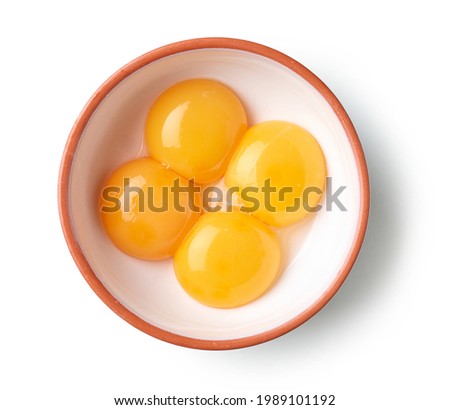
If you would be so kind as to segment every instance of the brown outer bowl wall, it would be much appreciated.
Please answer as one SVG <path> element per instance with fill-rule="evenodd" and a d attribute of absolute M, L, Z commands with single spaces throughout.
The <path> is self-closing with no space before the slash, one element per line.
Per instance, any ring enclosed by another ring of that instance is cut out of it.
<path fill-rule="evenodd" d="M 346 279 L 356 259 L 362 244 L 368 221 L 370 199 L 369 194 L 369 178 L 363 150 L 352 122 L 337 98 L 321 80 L 305 67 L 288 56 L 266 46 L 243 40 L 227 38 L 199 38 L 173 43 L 151 51 L 135 59 L 116 72 L 100 87 L 86 104 L 71 131 L 63 154 L 59 177 L 58 194 L 59 212 L 63 231 L 71 254 L 85 279 L 101 300 L 123 319 L 140 330 L 154 337 L 176 345 L 192 348 L 210 350 L 221 350 L 241 348 L 259 344 L 278 337 L 292 330 L 307 321 L 328 303 Z M 130 311 L 111 295 L 97 277 L 85 257 L 76 239 L 71 221 L 69 206 L 69 191 L 71 168 L 78 143 L 91 116 L 111 90 L 127 77 L 146 65 L 160 59 L 177 53 L 205 48 L 222 48 L 246 51 L 269 58 L 285 66 L 305 79 L 320 92 L 334 110 L 344 128 L 353 150 L 359 174 L 361 207 L 356 235 L 347 259 L 334 281 L 316 302 L 307 309 L 281 326 L 253 336 L 229 340 L 208 340 L 189 338 L 166 331 L 148 323 Z"/>

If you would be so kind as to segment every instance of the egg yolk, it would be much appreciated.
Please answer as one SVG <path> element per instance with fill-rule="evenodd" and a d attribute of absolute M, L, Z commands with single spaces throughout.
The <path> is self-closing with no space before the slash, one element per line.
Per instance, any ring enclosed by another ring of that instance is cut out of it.
<path fill-rule="evenodd" d="M 221 212 L 204 214 L 182 242 L 175 256 L 174 265 L 177 279 L 186 292 L 200 303 L 217 308 L 230 308 L 247 304 L 262 295 L 273 284 L 279 273 L 281 260 L 281 250 L 278 238 L 269 228 L 248 214 L 237 211 L 228 213 Z"/>
<path fill-rule="evenodd" d="M 294 124 L 283 121 L 271 121 L 258 124 L 252 127 L 246 132 L 231 161 L 225 176 L 225 183 L 228 188 L 235 187 L 242 206 L 241 210 L 248 212 L 265 223 L 277 226 L 284 226 L 300 220 L 310 213 L 319 210 L 318 206 L 325 186 L 326 166 L 324 155 L 320 146 L 314 137 L 306 130 Z"/>
<path fill-rule="evenodd" d="M 100 215 L 105 229 L 114 244 L 121 250 L 131 256 L 148 260 L 157 260 L 173 256 L 182 239 L 195 223 L 200 214 L 197 206 L 200 202 L 198 195 L 186 179 L 180 176 L 151 158 L 141 158 L 127 163 L 115 170 L 105 184 L 101 192 L 100 207 Z M 171 190 L 175 185 L 186 192 L 175 196 Z M 188 189 L 193 191 L 190 200 L 187 192 Z"/>
<path fill-rule="evenodd" d="M 154 103 L 149 112 L 146 123 L 146 141 L 149 153 L 154 158 L 173 169 L 181 175 L 188 179 L 194 178 L 196 183 L 201 184 L 212 183 L 222 177 L 237 144 L 247 128 L 247 120 L 245 111 L 238 97 L 228 88 L 216 81 L 205 79 L 194 79 L 178 83 L 164 91 Z"/>

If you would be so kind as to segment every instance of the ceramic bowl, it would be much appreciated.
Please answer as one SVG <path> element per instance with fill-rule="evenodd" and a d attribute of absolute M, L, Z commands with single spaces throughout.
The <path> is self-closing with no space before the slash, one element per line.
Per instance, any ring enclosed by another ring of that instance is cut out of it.
<path fill-rule="evenodd" d="M 85 106 L 70 133 L 61 164 L 59 187 L 59 209 L 63 230 L 71 253 L 84 278 L 104 303 L 130 324 L 152 336 L 182 346 L 205 349 L 231 349 L 258 344 L 277 337 L 299 326 L 320 310 L 333 296 L 345 280 L 360 250 L 368 218 L 369 200 L 369 182 L 363 151 L 354 128 L 342 105 L 322 81 L 300 63 L 277 51 L 262 45 L 242 40 L 221 38 L 201 38 L 170 44 L 142 55 L 119 70 L 102 85 Z M 276 284 L 264 295 L 250 304 L 235 309 L 215 309 L 204 306 L 191 299 L 180 287 L 173 272 L 172 260 L 153 262 L 139 260 L 125 255 L 112 244 L 102 228 L 98 213 L 99 187 L 113 169 L 126 161 L 148 154 L 143 143 L 145 118 L 152 103 L 161 92 L 174 83 L 190 78 L 210 78 L 219 80 L 233 89 L 240 97 L 248 113 L 250 124 L 268 120 L 285 120 L 293 122 L 309 130 L 320 143 L 327 161 L 328 175 L 332 178 L 333 190 L 340 186 L 346 186 L 339 198 L 347 211 L 334 207 L 330 210 L 324 209 L 294 227 L 278 230 L 287 256 L 285 269 Z"/>

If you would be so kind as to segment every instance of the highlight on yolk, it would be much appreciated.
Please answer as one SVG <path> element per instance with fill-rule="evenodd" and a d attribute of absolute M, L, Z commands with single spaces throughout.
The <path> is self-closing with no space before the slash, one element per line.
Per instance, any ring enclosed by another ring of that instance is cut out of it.
<path fill-rule="evenodd" d="M 232 308 L 246 304 L 256 299 L 269 289 L 276 279 L 280 271 L 281 257 L 281 250 L 278 238 L 268 227 L 248 214 L 235 211 L 227 213 L 221 212 L 204 214 L 182 242 L 175 256 L 174 265 L 177 279 L 185 291 L 200 303 L 217 308 Z"/>
<path fill-rule="evenodd" d="M 253 126 L 246 133 L 231 160 L 225 176 L 225 183 L 228 188 L 237 186 L 239 199 L 243 206 L 242 211 L 251 212 L 253 216 L 270 225 L 283 226 L 296 222 L 303 218 L 309 213 L 315 211 L 325 187 L 326 169 L 326 163 L 321 147 L 313 136 L 306 130 L 294 124 L 283 121 L 268 121 Z"/>
<path fill-rule="evenodd" d="M 240 139 L 247 129 L 247 120 L 245 111 L 238 97 L 228 88 L 217 81 L 206 79 L 195 79 L 184 81 L 176 84 L 164 91 L 155 101 L 149 112 L 146 123 L 146 141 L 149 153 L 154 158 L 171 168 L 189 180 L 194 178 L 196 183 L 201 184 L 211 183 L 220 179 L 223 175 L 230 159 Z"/>
<path fill-rule="evenodd" d="M 188 181 L 176 173 L 150 158 L 141 158 L 124 164 L 114 171 L 102 189 L 100 203 L 100 215 L 105 229 L 114 244 L 121 250 L 131 256 L 148 260 L 157 260 L 173 256 L 182 239 L 195 223 L 200 214 L 194 206 L 189 206 L 188 194 L 181 194 L 177 197 L 171 194 L 171 188 L 177 185 L 181 187 L 190 189 Z M 195 205 L 201 203 L 196 192 L 192 196 Z"/>

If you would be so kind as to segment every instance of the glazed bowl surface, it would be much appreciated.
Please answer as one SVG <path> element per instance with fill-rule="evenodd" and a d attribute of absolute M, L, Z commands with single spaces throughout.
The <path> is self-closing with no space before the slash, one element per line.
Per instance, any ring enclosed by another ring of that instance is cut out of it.
<path fill-rule="evenodd" d="M 241 40 L 220 38 L 205 38 L 184 41 L 168 45 L 145 54 L 120 69 L 101 86 L 84 108 L 71 131 L 62 160 L 59 184 L 59 207 L 62 226 L 70 251 L 81 272 L 94 291 L 112 310 L 135 327 L 161 340 L 188 347 L 206 349 L 230 349 L 254 345 L 277 337 L 304 323 L 323 307 L 333 296 L 347 277 L 361 247 L 368 218 L 369 202 L 369 183 L 364 155 L 355 130 L 343 107 L 324 83 L 306 68 L 286 55 L 262 45 Z M 264 295 L 248 305 L 233 309 L 215 309 L 204 306 L 191 299 L 180 287 L 173 272 L 172 259 L 155 262 L 138 260 L 122 253 L 110 241 L 101 225 L 98 213 L 99 189 L 112 170 L 126 161 L 149 154 L 144 144 L 145 119 L 152 103 L 162 91 L 177 82 L 194 78 L 211 78 L 226 84 L 239 95 L 247 111 L 250 124 L 271 120 L 287 120 L 302 126 L 315 136 L 324 151 L 332 191 L 345 187 L 339 197 L 346 210 L 334 206 L 326 210 L 331 191 L 325 195 L 321 211 L 292 227 L 277 230 L 285 250 L 285 269 L 276 284 Z"/>

